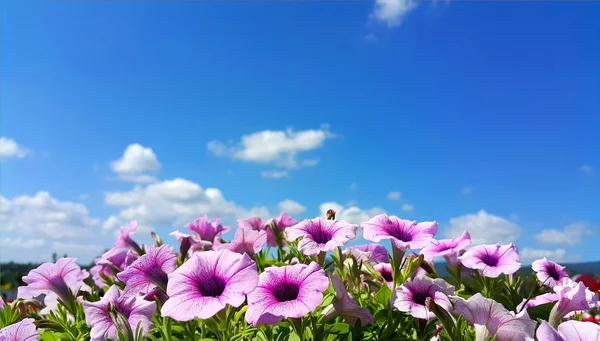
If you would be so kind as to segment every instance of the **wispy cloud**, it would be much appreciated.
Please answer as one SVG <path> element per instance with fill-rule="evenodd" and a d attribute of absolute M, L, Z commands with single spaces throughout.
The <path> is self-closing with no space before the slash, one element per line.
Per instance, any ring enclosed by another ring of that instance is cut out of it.
<path fill-rule="evenodd" d="M 406 15 L 415 8 L 417 4 L 416 0 L 375 0 L 375 7 L 370 15 L 372 19 L 385 23 L 389 28 L 399 26 Z"/>

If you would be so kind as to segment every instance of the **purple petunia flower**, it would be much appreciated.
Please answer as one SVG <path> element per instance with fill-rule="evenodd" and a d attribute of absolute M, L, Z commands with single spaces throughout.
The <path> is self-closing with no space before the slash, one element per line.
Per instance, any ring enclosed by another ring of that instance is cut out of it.
<path fill-rule="evenodd" d="M 124 294 L 117 286 L 111 286 L 102 298 L 96 302 L 90 302 L 86 301 L 83 303 L 84 307 L 86 322 L 91 328 L 90 336 L 92 341 L 103 341 L 107 339 L 116 339 L 119 331 L 123 332 L 130 328 L 134 335 L 138 326 L 143 330 L 143 336 L 154 326 L 151 320 L 156 311 L 156 303 L 144 300 L 143 298 L 128 294 Z"/>
<path fill-rule="evenodd" d="M 597 294 L 587 289 L 583 283 L 573 281 L 569 278 L 563 278 L 561 282 L 552 288 L 558 296 L 558 304 L 553 309 L 550 315 L 549 322 L 555 326 L 557 325 L 560 320 L 571 312 L 588 310 L 597 307 L 598 299 Z"/>
<path fill-rule="evenodd" d="M 323 301 L 323 293 L 329 286 L 329 281 L 323 269 L 316 262 L 312 262 L 308 265 L 300 264 L 281 267 L 269 267 L 259 275 L 258 286 L 248 296 L 248 309 L 246 313 L 246 321 L 255 326 L 262 324 L 275 324 L 285 318 L 300 318 L 315 310 Z"/>
<path fill-rule="evenodd" d="M 389 261 L 388 251 L 383 245 L 372 243 L 373 244 L 368 244 L 350 247 L 344 250 L 343 254 L 347 255 L 351 255 L 359 262 L 367 263 L 371 265 L 375 265 L 381 263 L 388 263 Z"/>
<path fill-rule="evenodd" d="M 30 271 L 28 275 L 23 277 L 22 280 L 27 285 L 18 287 L 18 297 L 23 299 L 34 298 L 43 295 L 55 295 L 64 302 L 69 302 L 69 291 L 75 295 L 84 285 L 83 281 L 89 274 L 81 270 L 75 258 L 61 258 L 55 263 L 44 263 L 37 268 Z"/>
<path fill-rule="evenodd" d="M 168 316 L 179 321 L 188 321 L 195 318 L 206 319 L 213 316 L 228 304 L 236 308 L 244 303 L 247 294 L 253 291 L 258 281 L 258 275 L 256 263 L 246 254 L 239 254 L 225 249 L 216 251 L 207 251 L 194 254 L 190 259 L 168 276 L 167 294 L 169 298 L 161 309 L 162 316 Z"/>
<path fill-rule="evenodd" d="M 519 311 L 523 309 L 523 304 L 525 304 L 525 309 L 527 309 L 540 305 L 544 304 L 558 301 L 558 295 L 554 293 L 547 293 L 534 297 L 528 301 L 526 300 L 528 299 L 523 299 L 522 303 L 517 306 L 517 311 Z"/>
<path fill-rule="evenodd" d="M 287 228 L 286 232 L 290 242 L 298 238 L 302 238 L 298 245 L 300 251 L 307 255 L 316 255 L 322 252 L 326 252 L 333 251 L 336 247 L 340 247 L 350 240 L 355 238 L 358 226 L 344 221 L 328 220 L 319 216 L 317 218 L 304 221 L 292 227 Z"/>
<path fill-rule="evenodd" d="M 331 281 L 336 296 L 334 302 L 322 312 L 327 320 L 341 315 L 349 325 L 354 326 L 357 321 L 360 320 L 363 327 L 369 324 L 374 323 L 374 319 L 369 310 L 360 306 L 352 296 L 347 291 L 341 279 L 335 275 L 331 275 Z"/>
<path fill-rule="evenodd" d="M 159 247 L 152 245 L 147 249 L 145 254 L 139 258 L 126 269 L 117 275 L 118 279 L 127 284 L 126 285 L 124 292 L 136 295 L 140 293 L 146 294 L 156 287 L 166 291 L 168 278 L 168 274 L 174 271 L 177 267 L 177 256 L 173 247 L 169 245 L 163 245 Z"/>
<path fill-rule="evenodd" d="M 513 274 L 521 267 L 520 258 L 517 251 L 512 243 L 507 245 L 480 245 L 473 247 L 465 252 L 462 256 L 459 257 L 460 262 L 467 268 L 480 270 L 483 276 L 491 278 L 495 278 L 502 274 Z"/>
<path fill-rule="evenodd" d="M 19 322 L 9 325 L 4 328 L 0 329 L 0 341 L 37 341 L 39 338 L 39 334 L 34 323 L 34 318 L 25 318 Z"/>
<path fill-rule="evenodd" d="M 433 261 L 434 257 L 441 256 L 447 257 L 452 255 L 456 255 L 456 253 L 464 249 L 471 243 L 471 239 L 470 234 L 465 230 L 462 235 L 451 239 L 437 240 L 432 240 L 431 243 L 424 247 L 421 252 L 424 256 L 425 261 L 429 262 Z"/>
<path fill-rule="evenodd" d="M 552 261 L 548 261 L 544 256 L 544 258 L 537 260 L 532 263 L 532 268 L 536 273 L 538 280 L 544 285 L 550 288 L 552 288 L 557 285 L 561 282 L 563 278 L 568 278 L 569 276 L 564 269 L 566 268 Z"/>
<path fill-rule="evenodd" d="M 250 218 L 240 219 L 237 220 L 239 228 L 244 228 L 257 231 L 262 231 L 267 229 L 266 225 L 260 217 L 248 217 Z"/>
<path fill-rule="evenodd" d="M 540 325 L 536 333 L 537 339 L 541 341 L 596 341 L 600 340 L 600 325 L 589 322 L 573 321 L 573 320 L 561 323 L 558 327 L 558 330 L 554 329 L 548 322 L 542 320 Z"/>
<path fill-rule="evenodd" d="M 224 248 L 234 252 L 242 254 L 246 253 L 250 256 L 254 255 L 260 251 L 267 241 L 267 232 L 262 230 L 253 230 L 248 228 L 244 228 L 240 227 L 236 232 L 234 239 L 231 243 L 223 244 L 219 245 L 219 250 Z"/>
<path fill-rule="evenodd" d="M 364 230 L 364 238 L 371 241 L 378 242 L 384 239 L 390 239 L 394 247 L 400 250 L 406 251 L 408 249 L 420 249 L 428 245 L 438 230 L 438 222 L 419 222 L 402 219 L 395 216 L 389 216 L 382 214 L 374 217 L 367 222 L 361 224 Z"/>
<path fill-rule="evenodd" d="M 457 297 L 454 306 L 454 315 L 461 315 L 469 322 L 475 326 L 476 340 L 487 340 L 495 335 L 497 341 L 524 341 L 533 339 L 536 322 L 530 319 L 525 309 L 517 315 L 509 311 L 501 304 L 491 299 L 485 298 L 478 292 L 467 300 Z"/>
<path fill-rule="evenodd" d="M 392 305 L 400 311 L 409 313 L 416 318 L 428 320 L 435 318 L 435 315 L 426 307 L 426 301 L 429 297 L 438 305 L 448 311 L 452 311 L 452 305 L 447 295 L 454 295 L 454 287 L 441 278 L 433 279 L 426 277 L 419 277 L 410 282 L 406 282 L 396 289 L 392 297 Z"/>
<path fill-rule="evenodd" d="M 390 263 L 380 263 L 373 266 L 373 267 L 381 276 L 390 289 L 393 289 L 394 287 L 393 271 L 392 266 Z"/>
<path fill-rule="evenodd" d="M 101 274 L 113 279 L 116 279 L 116 274 L 125 269 L 137 259 L 139 258 L 139 254 L 135 251 L 131 249 L 118 249 L 112 248 L 95 260 L 95 266 L 90 269 L 90 273 L 95 284 L 101 289 L 105 284 Z"/>
<path fill-rule="evenodd" d="M 185 229 L 186 228 L 196 234 L 192 234 L 192 240 L 197 243 L 202 242 L 200 241 L 209 242 L 214 245 L 216 239 L 226 232 L 230 230 L 230 227 L 225 227 L 220 223 L 220 219 L 218 217 L 211 221 L 208 221 L 207 214 L 202 217 L 198 218 L 192 222 L 185 225 Z"/>
<path fill-rule="evenodd" d="M 116 249 L 128 248 L 136 251 L 141 254 L 141 249 L 139 245 L 131 238 L 131 235 L 135 233 L 138 227 L 138 221 L 134 220 L 135 221 L 131 221 L 129 227 L 121 227 L 120 234 L 113 248 Z"/>
<path fill-rule="evenodd" d="M 267 244 L 272 247 L 277 247 L 279 241 L 283 247 L 286 245 L 285 241 L 282 237 L 283 232 L 287 228 L 298 224 L 297 220 L 291 217 L 284 212 L 282 212 L 278 218 L 275 218 L 266 223 L 265 228 L 267 232 Z"/>

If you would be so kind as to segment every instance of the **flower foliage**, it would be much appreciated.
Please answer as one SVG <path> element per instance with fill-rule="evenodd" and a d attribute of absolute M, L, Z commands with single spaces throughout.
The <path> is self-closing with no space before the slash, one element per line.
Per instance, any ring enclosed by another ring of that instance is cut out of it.
<path fill-rule="evenodd" d="M 516 245 L 472 245 L 468 230 L 450 239 L 436 239 L 438 222 L 419 222 L 394 216 L 379 215 L 357 226 L 335 218 L 335 211 L 329 210 L 325 216 L 299 222 L 285 213 L 270 220 L 253 217 L 238 220 L 238 227 L 230 241 L 224 239 L 230 228 L 217 217 L 202 216 L 182 227 L 186 232 L 172 231 L 169 246 L 153 232 L 154 245 L 140 245 L 133 238 L 139 224 L 135 221 L 123 228 L 113 247 L 96 259 L 89 273 L 78 266 L 74 258 L 65 258 L 39 266 L 22 279 L 25 285 L 18 288 L 18 299 L 10 303 L 0 300 L 0 341 L 64 340 L 125 341 L 151 340 L 186 341 L 372 340 L 517 341 L 600 340 L 600 326 L 590 317 L 598 308 L 597 288 L 590 290 L 581 282 L 572 280 L 565 267 L 545 258 L 535 261 L 528 276 L 520 277 L 522 265 Z M 448 265 L 444 274 L 438 274 L 433 262 L 444 258 Z M 351 245 L 356 236 L 361 236 L 372 244 Z"/>

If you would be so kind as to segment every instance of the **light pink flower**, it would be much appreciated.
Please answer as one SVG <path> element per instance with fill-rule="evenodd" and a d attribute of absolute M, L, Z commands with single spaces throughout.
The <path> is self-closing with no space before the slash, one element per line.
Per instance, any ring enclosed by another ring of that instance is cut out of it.
<path fill-rule="evenodd" d="M 526 304 L 525 309 L 527 309 L 540 305 L 544 304 L 558 301 L 558 295 L 554 293 L 547 293 L 534 297 L 528 301 L 524 298 L 522 302 L 517 308 L 517 312 L 523 309 L 523 304 Z"/>
<path fill-rule="evenodd" d="M 344 221 L 328 220 L 319 216 L 317 218 L 304 221 L 285 230 L 290 241 L 302 238 L 298 245 L 300 251 L 307 255 L 316 255 L 322 252 L 329 252 L 355 238 L 358 226 Z"/>
<path fill-rule="evenodd" d="M 77 263 L 75 258 L 61 258 L 55 263 L 44 263 L 37 268 L 30 271 L 28 275 L 21 278 L 26 285 L 18 287 L 18 297 L 23 299 L 34 298 L 43 295 L 47 295 L 54 294 L 64 302 L 69 302 L 69 291 L 76 295 L 77 293 L 84 284 L 83 280 L 88 276 L 87 272 L 83 272 Z"/>
<path fill-rule="evenodd" d="M 349 325 L 354 326 L 357 321 L 360 320 L 363 327 L 374 322 L 373 317 L 368 309 L 361 307 L 347 291 L 341 279 L 336 275 L 331 275 L 330 277 L 336 297 L 332 305 L 328 306 L 323 312 L 327 320 L 341 315 Z"/>
<path fill-rule="evenodd" d="M 134 220 L 135 221 L 131 221 L 129 227 L 121 227 L 120 234 L 113 248 L 116 249 L 126 248 L 127 249 L 131 249 L 139 252 L 141 249 L 139 245 L 131 238 L 131 235 L 135 233 L 138 227 L 138 221 Z"/>
<path fill-rule="evenodd" d="M 220 222 L 220 218 L 218 217 L 211 221 L 209 221 L 207 215 L 198 218 L 192 222 L 185 225 L 185 228 L 193 232 L 191 236 L 192 236 L 192 241 L 196 243 L 207 242 L 214 244 L 216 239 L 226 232 L 231 229 L 228 227 L 224 227 Z"/>
<path fill-rule="evenodd" d="M 4 328 L 0 329 L 0 341 L 37 341 L 39 338 L 39 334 L 34 323 L 34 318 L 25 318 L 19 322 L 9 325 Z"/>
<path fill-rule="evenodd" d="M 112 285 L 102 298 L 96 302 L 83 302 L 84 307 L 86 322 L 91 328 L 90 336 L 92 341 L 103 341 L 107 339 L 117 339 L 118 330 L 122 331 L 122 323 L 128 323 L 134 335 L 139 324 L 144 336 L 154 326 L 151 320 L 156 311 L 156 302 L 147 301 L 142 298 L 122 293 L 120 289 Z"/>
<path fill-rule="evenodd" d="M 329 281 L 323 269 L 316 262 L 312 262 L 308 265 L 301 264 L 279 267 L 272 266 L 267 268 L 259 276 L 258 287 L 248 295 L 248 309 L 246 313 L 246 321 L 255 326 L 262 324 L 275 324 L 286 318 L 300 318 L 315 310 L 323 301 L 323 293 L 329 286 Z"/>
<path fill-rule="evenodd" d="M 396 289 L 392 297 L 392 305 L 400 311 L 410 313 L 413 317 L 421 319 L 430 320 L 434 319 L 435 315 L 426 307 L 426 300 L 430 297 L 437 305 L 448 311 L 452 311 L 452 305 L 447 295 L 454 295 L 454 287 L 441 278 L 433 279 L 426 277 L 420 277 L 408 282 L 406 282 Z"/>
<path fill-rule="evenodd" d="M 387 249 L 383 245 L 372 243 L 373 244 L 368 244 L 350 247 L 344 250 L 343 254 L 347 255 L 351 255 L 359 262 L 368 263 L 371 265 L 375 265 L 381 263 L 389 263 L 389 258 Z"/>
<path fill-rule="evenodd" d="M 512 243 L 507 245 L 480 245 L 473 247 L 466 251 L 463 255 L 459 257 L 460 262 L 466 267 L 472 269 L 480 270 L 483 276 L 491 278 L 495 278 L 503 274 L 512 274 L 521 268 L 520 258 L 516 249 Z"/>
<path fill-rule="evenodd" d="M 598 299 L 597 294 L 587 289 L 583 283 L 573 281 L 569 278 L 563 278 L 562 281 L 553 288 L 558 297 L 558 304 L 554 307 L 550 317 L 550 321 L 558 321 L 572 312 L 577 311 L 585 311 L 597 307 Z"/>
<path fill-rule="evenodd" d="M 166 291 L 168 278 L 168 274 L 174 271 L 177 267 L 177 256 L 173 247 L 165 244 L 159 247 L 153 245 L 149 247 L 144 255 L 139 258 L 126 269 L 117 275 L 118 279 L 127 284 L 126 285 L 124 292 L 136 295 L 141 293 L 146 294 L 153 290 L 156 286 Z"/>
<path fill-rule="evenodd" d="M 240 227 L 236 232 L 234 239 L 231 243 L 222 244 L 219 246 L 219 250 L 225 248 L 231 251 L 236 252 L 241 254 L 246 253 L 251 256 L 253 256 L 260 251 L 267 241 L 267 232 L 262 230 L 253 230 L 249 228 L 244 228 Z"/>
<path fill-rule="evenodd" d="M 561 282 L 563 278 L 568 278 L 569 276 L 564 269 L 566 268 L 552 261 L 548 261 L 544 256 L 544 258 L 537 260 L 532 263 L 532 268 L 536 273 L 537 278 L 542 284 L 551 288 L 557 285 Z"/>
<path fill-rule="evenodd" d="M 393 271 L 392 267 L 390 263 L 380 263 L 373 266 L 374 269 L 379 272 L 383 279 L 390 289 L 393 289 L 394 287 Z"/>
<path fill-rule="evenodd" d="M 186 262 L 168 276 L 167 294 L 169 298 L 161 309 L 162 316 L 168 316 L 179 321 L 189 321 L 195 318 L 206 319 L 213 316 L 228 305 L 237 307 L 244 303 L 247 294 L 253 291 L 258 281 L 257 264 L 246 254 L 242 255 L 225 249 L 216 251 L 207 251 L 196 253 Z"/>
<path fill-rule="evenodd" d="M 600 325 L 592 322 L 570 321 L 563 322 L 558 326 L 558 330 L 554 329 L 548 322 L 542 320 L 540 325 L 536 333 L 537 339 L 541 341 L 596 341 L 600 340 Z"/>
<path fill-rule="evenodd" d="M 441 256 L 449 256 L 454 255 L 458 252 L 464 249 L 471 243 L 471 239 L 470 234 L 465 230 L 462 235 L 451 239 L 437 240 L 433 239 L 430 244 L 429 244 L 422 249 L 421 252 L 424 256 L 425 261 L 429 262 L 433 261 L 434 257 Z"/>
<path fill-rule="evenodd" d="M 362 223 L 364 234 L 364 238 L 371 241 L 378 242 L 384 239 L 390 239 L 395 247 L 400 250 L 415 249 L 421 249 L 429 244 L 438 230 L 438 222 L 419 222 L 401 219 L 395 216 L 389 216 L 382 214 L 372 218 L 367 222 Z"/>

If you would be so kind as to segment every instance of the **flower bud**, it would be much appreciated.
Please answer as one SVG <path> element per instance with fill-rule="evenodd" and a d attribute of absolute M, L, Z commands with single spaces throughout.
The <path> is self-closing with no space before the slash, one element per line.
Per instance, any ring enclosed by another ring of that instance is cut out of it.
<path fill-rule="evenodd" d="M 159 247 L 163 245 L 163 242 L 161 238 L 155 233 L 157 232 L 152 231 L 151 234 L 152 237 L 155 242 L 157 247 Z"/>
<path fill-rule="evenodd" d="M 126 341 L 134 341 L 133 332 L 129 323 L 128 319 L 121 313 L 113 302 L 109 302 L 107 307 L 107 311 L 110 318 L 118 332 L 122 334 L 122 335 Z"/>

